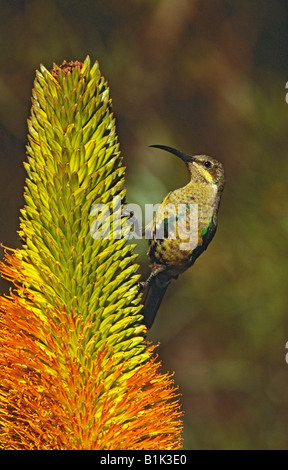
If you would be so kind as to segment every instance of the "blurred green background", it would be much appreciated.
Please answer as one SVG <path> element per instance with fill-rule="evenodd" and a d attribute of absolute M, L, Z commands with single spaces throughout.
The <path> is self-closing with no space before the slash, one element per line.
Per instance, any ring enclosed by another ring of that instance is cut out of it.
<path fill-rule="evenodd" d="M 285 100 L 288 75 L 288 4 L 286 0 L 206 0 L 106 0 L 58 1 L 52 0 L 0 1 L 0 57 L 0 239 L 5 246 L 18 247 L 20 243 L 17 233 L 25 175 L 22 164 L 24 158 L 31 92 L 36 68 L 42 63 L 49 68 L 66 60 L 83 60 L 88 53 L 93 61 L 97 59 L 110 87 L 119 138 L 127 169 L 128 201 L 141 204 L 160 202 L 168 191 L 184 185 L 188 180 L 185 166 L 175 157 L 147 147 L 156 143 L 170 145 L 192 154 L 208 153 L 225 164 L 227 182 L 220 210 L 218 231 L 211 245 L 190 270 L 171 286 L 148 338 L 159 343 L 158 353 L 165 371 L 175 371 L 175 381 L 179 386 L 184 414 L 184 449 L 288 449 L 288 365 L 285 360 L 288 337 L 287 293 L 288 221 L 288 105 Z M 145 255 L 147 243 L 141 240 L 137 249 L 143 278 L 149 271 Z M 7 292 L 9 284 L 1 280 L 1 290 Z"/>

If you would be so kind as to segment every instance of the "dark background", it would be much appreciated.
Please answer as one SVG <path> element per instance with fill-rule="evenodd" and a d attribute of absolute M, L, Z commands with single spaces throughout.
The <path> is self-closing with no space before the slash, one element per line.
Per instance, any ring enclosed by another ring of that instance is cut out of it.
<path fill-rule="evenodd" d="M 285 100 L 288 77 L 288 2 L 284 0 L 206 0 L 155 0 L 57 1 L 53 0 L 1 1 L 0 5 L 0 143 L 0 239 L 6 246 L 19 247 L 18 227 L 19 209 L 23 206 L 24 160 L 31 91 L 36 70 L 41 62 L 48 68 L 65 60 L 84 60 L 88 53 L 93 61 L 98 60 L 102 73 L 109 82 L 120 142 L 127 169 L 128 201 L 141 204 L 160 202 L 169 190 L 182 186 L 188 181 L 185 167 L 177 158 L 147 147 L 156 143 L 170 145 L 192 154 L 208 153 L 225 164 L 227 182 L 220 210 L 218 233 L 206 252 L 169 290 L 148 339 L 161 343 L 157 350 L 165 371 L 175 371 L 175 381 L 179 386 L 184 412 L 184 449 L 288 449 L 288 365 L 285 360 L 288 331 L 287 306 L 288 166 L 287 151 L 288 105 Z M 145 254 L 148 242 L 140 240 L 138 250 L 143 278 L 149 273 Z M 7 292 L 9 284 L 1 280 L 1 290 Z"/>

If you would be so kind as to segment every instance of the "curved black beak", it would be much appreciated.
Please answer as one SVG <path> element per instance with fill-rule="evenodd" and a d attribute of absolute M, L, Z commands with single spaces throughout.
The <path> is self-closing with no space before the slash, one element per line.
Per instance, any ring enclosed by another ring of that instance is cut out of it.
<path fill-rule="evenodd" d="M 180 158 L 185 162 L 188 162 L 195 161 L 195 158 L 178 150 L 168 146 L 160 145 L 151 145 L 148 147 L 158 148 L 166 151 L 175 155 Z"/>

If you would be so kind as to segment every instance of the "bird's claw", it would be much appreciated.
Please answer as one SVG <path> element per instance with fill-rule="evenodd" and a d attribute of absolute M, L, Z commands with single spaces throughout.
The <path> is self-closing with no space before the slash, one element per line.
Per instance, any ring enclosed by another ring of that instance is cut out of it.
<path fill-rule="evenodd" d="M 138 283 L 138 292 L 142 292 L 147 286 L 147 282 L 143 281 L 142 281 Z"/>

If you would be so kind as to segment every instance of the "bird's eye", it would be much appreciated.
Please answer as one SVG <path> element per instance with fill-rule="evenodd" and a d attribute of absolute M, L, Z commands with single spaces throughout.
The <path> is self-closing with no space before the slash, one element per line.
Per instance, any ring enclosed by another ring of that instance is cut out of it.
<path fill-rule="evenodd" d="M 211 162 L 210 161 L 206 161 L 205 160 L 204 165 L 206 168 L 210 168 L 211 166 Z"/>

